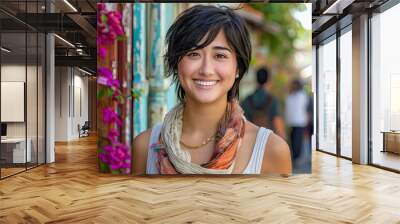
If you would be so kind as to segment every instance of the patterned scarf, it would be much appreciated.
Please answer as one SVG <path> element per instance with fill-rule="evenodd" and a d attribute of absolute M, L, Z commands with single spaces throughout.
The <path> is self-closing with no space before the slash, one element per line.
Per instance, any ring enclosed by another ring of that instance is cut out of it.
<path fill-rule="evenodd" d="M 168 112 L 164 120 L 160 136 L 159 142 L 152 146 L 157 152 L 157 166 L 160 174 L 230 174 L 233 170 L 237 151 L 240 146 L 245 130 L 245 119 L 243 115 L 243 112 L 237 100 L 233 100 L 228 103 L 227 110 L 224 117 L 220 122 L 218 129 L 215 148 L 213 155 L 210 161 L 201 165 L 191 163 L 191 158 L 190 153 L 186 150 L 182 150 L 180 146 L 180 142 L 182 127 L 183 104 L 178 105 Z"/>

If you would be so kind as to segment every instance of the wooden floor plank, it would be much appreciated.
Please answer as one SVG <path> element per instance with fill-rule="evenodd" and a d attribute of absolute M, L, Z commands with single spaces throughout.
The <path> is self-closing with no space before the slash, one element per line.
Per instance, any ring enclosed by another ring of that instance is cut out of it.
<path fill-rule="evenodd" d="M 178 177 L 134 177 L 127 175 L 116 176 L 98 173 L 96 162 L 96 137 L 91 136 L 77 141 L 56 145 L 56 163 L 42 166 L 0 181 L 0 223 L 400 223 L 400 175 L 369 166 L 356 165 L 347 160 L 341 159 L 319 152 L 313 152 L 313 173 L 308 175 L 297 175 L 287 178 L 264 176 L 204 177 L 200 176 Z"/>

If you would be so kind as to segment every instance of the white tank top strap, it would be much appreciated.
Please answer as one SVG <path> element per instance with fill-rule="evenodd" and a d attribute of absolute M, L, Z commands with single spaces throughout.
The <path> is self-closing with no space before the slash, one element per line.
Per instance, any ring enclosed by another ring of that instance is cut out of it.
<path fill-rule="evenodd" d="M 148 154 L 147 161 L 146 170 L 146 174 L 160 174 L 156 165 L 157 159 L 156 153 L 154 149 L 155 148 L 151 146 L 156 143 L 158 143 L 157 142 L 159 138 L 162 126 L 162 123 L 157 123 L 152 129 L 149 142 Z"/>
<path fill-rule="evenodd" d="M 243 174 L 260 174 L 262 166 L 265 148 L 268 138 L 272 130 L 264 128 L 265 127 L 260 127 L 257 134 L 256 140 L 250 160 L 246 168 L 243 172 Z"/>

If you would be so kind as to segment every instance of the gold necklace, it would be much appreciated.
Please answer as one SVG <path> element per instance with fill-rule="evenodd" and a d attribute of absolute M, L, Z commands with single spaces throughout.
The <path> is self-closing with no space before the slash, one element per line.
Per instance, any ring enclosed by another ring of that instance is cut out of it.
<path fill-rule="evenodd" d="M 186 148 L 192 149 L 196 149 L 201 147 L 207 144 L 212 140 L 215 139 L 215 135 L 209 137 L 199 145 L 193 146 L 191 146 L 186 144 L 181 140 L 180 139 L 180 144 L 184 146 Z"/>
<path fill-rule="evenodd" d="M 230 115 L 231 109 L 231 105 L 232 104 L 228 103 L 223 117 L 219 122 L 217 131 L 218 132 L 213 135 L 209 137 L 199 145 L 193 146 L 191 146 L 186 144 L 181 140 L 180 139 L 180 144 L 189 149 L 196 149 L 201 147 L 209 143 L 209 142 L 217 137 L 217 141 L 218 140 L 222 137 L 222 135 L 220 131 L 221 129 L 225 129 L 226 128 L 225 125 L 227 124 L 227 120 L 230 118 L 231 114 Z"/>

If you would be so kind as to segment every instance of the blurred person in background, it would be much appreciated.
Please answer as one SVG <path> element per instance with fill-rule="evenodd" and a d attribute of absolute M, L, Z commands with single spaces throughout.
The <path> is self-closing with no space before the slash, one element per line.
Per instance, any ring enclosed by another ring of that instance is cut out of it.
<path fill-rule="evenodd" d="M 241 104 L 244 111 L 244 114 L 247 119 L 258 126 L 267 128 L 272 130 L 283 139 L 286 139 L 285 127 L 283 119 L 281 113 L 279 109 L 279 102 L 270 92 L 271 87 L 272 83 L 270 79 L 270 74 L 267 68 L 263 67 L 256 72 L 258 86 L 254 93 L 245 98 Z"/>
<path fill-rule="evenodd" d="M 286 99 L 285 113 L 285 117 L 287 124 L 290 129 L 290 143 L 292 155 L 292 160 L 294 163 L 298 159 L 301 154 L 301 150 L 303 146 L 304 138 L 305 131 L 309 120 L 308 113 L 309 99 L 306 93 L 300 80 L 295 78 L 290 85 L 290 90 L 289 94 Z"/>

